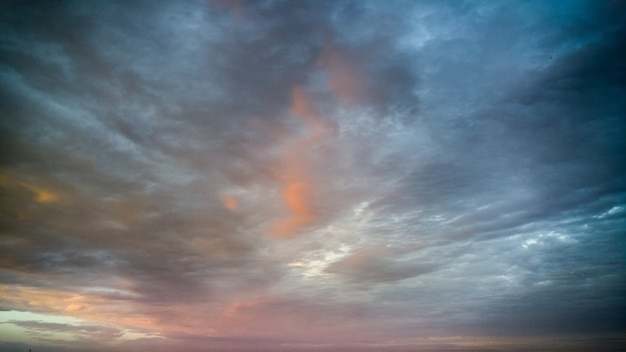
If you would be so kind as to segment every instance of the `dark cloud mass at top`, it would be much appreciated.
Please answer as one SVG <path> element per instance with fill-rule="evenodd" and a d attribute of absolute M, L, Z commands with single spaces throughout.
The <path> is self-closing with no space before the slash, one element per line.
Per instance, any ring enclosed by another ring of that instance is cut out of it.
<path fill-rule="evenodd" d="M 171 2 L 7 1 L 0 8 L 0 349 L 71 351 L 93 346 L 94 350 L 328 350 L 619 350 L 625 340 L 626 137 L 626 4 L 622 1 L 505 2 L 489 1 L 214 1 Z"/>

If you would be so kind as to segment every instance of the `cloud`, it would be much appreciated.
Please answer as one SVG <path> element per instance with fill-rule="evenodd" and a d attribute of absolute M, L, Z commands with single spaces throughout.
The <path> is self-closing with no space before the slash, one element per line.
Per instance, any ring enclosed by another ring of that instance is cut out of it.
<path fill-rule="evenodd" d="M 45 322 L 33 321 L 9 321 L 9 323 L 33 331 L 51 333 L 49 332 L 65 333 L 69 333 L 77 337 L 89 339 L 95 339 L 103 341 L 120 338 L 123 334 L 121 330 L 111 327 L 87 325 L 77 325 Z"/>
<path fill-rule="evenodd" d="M 291 112 L 304 126 L 303 136 L 288 142 L 283 148 L 281 168 L 277 173 L 282 186 L 282 195 L 285 205 L 291 214 L 286 218 L 280 220 L 273 224 L 270 232 L 271 236 L 278 238 L 290 238 L 303 228 L 312 224 L 315 219 L 315 212 L 313 202 L 314 185 L 310 175 L 309 169 L 314 166 L 317 149 L 330 139 L 336 134 L 334 126 L 329 122 L 322 118 L 313 104 L 299 86 L 293 87 Z"/>
<path fill-rule="evenodd" d="M 348 281 L 361 284 L 372 284 L 392 282 L 430 273 L 437 269 L 437 265 L 418 263 L 406 260 L 402 261 L 388 258 L 394 254 L 388 251 L 371 249 L 369 250 L 361 250 L 329 265 L 326 270 L 331 273 L 339 274 L 346 277 Z"/>
<path fill-rule="evenodd" d="M 221 200 L 225 208 L 226 208 L 231 211 L 235 211 L 238 207 L 238 203 L 237 199 L 233 196 L 229 194 L 224 194 L 221 196 Z"/>
<path fill-rule="evenodd" d="M 354 70 L 352 65 L 332 48 L 326 48 L 318 60 L 320 66 L 325 67 L 328 73 L 328 84 L 330 89 L 341 104 L 347 107 L 355 105 L 360 101 L 366 101 L 365 92 L 361 91 L 362 87 Z"/>
<path fill-rule="evenodd" d="M 120 342 L 119 350 L 172 350 L 207 346 L 277 349 L 343 346 L 347 348 L 412 348 L 415 337 L 470 348 L 450 336 L 572 336 L 576 334 L 616 336 L 625 327 L 623 291 L 624 161 L 624 17 L 619 2 L 572 1 L 565 4 L 493 3 L 305 1 L 209 2 L 131 4 L 66 2 L 43 4 L 12 2 L 0 11 L 0 205 L 0 306 L 7 311 L 35 312 L 79 318 L 83 323 L 69 324 L 33 319 L 16 320 L 11 327 L 101 341 L 104 350 L 122 332 L 137 339 Z"/>

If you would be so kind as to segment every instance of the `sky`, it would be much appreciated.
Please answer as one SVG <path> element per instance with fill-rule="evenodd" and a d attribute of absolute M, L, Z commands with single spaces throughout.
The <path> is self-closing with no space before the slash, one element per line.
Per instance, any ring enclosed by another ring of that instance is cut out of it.
<path fill-rule="evenodd" d="M 558 1 L 28 1 L 12 0 L 0 3 L 0 350 L 5 351 L 319 351 L 619 351 L 626 342 L 626 35 L 626 2 L 618 0 Z"/>

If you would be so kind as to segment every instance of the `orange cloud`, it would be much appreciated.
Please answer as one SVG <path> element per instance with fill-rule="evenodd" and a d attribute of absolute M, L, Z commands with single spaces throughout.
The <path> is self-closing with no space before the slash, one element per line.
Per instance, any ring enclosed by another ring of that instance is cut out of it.
<path fill-rule="evenodd" d="M 67 304 L 67 300 L 71 299 L 75 294 L 72 292 L 50 289 L 46 289 L 16 285 L 12 286 L 4 285 L 0 285 L 0 301 L 3 305 L 13 307 L 17 310 L 41 312 L 46 313 L 53 313 L 65 311 Z"/>
<path fill-rule="evenodd" d="M 278 220 L 272 225 L 270 232 L 271 237 L 286 239 L 293 237 L 297 232 L 313 223 L 315 219 L 315 208 L 313 204 L 314 184 L 308 172 L 307 168 L 310 161 L 308 158 L 313 148 L 333 136 L 336 132 L 335 126 L 321 117 L 314 105 L 300 87 L 296 86 L 292 88 L 292 99 L 291 114 L 303 124 L 305 135 L 287 144 L 282 159 L 283 163 L 280 180 L 282 184 L 282 196 L 285 206 L 289 212 L 289 216 Z"/>
<path fill-rule="evenodd" d="M 283 170 L 281 170 L 282 196 L 285 205 L 290 215 L 273 223 L 270 233 L 272 237 L 286 239 L 291 238 L 301 230 L 315 222 L 315 207 L 313 202 L 314 184 L 307 170 L 308 157 L 314 147 L 324 142 L 336 134 L 336 127 L 321 116 L 310 98 L 300 86 L 293 86 L 292 94 L 291 114 L 302 123 L 305 131 L 304 136 L 287 145 L 286 151 L 283 156 Z M 328 81 L 329 87 L 341 105 L 350 106 L 358 102 L 365 95 L 350 61 L 336 51 L 328 43 L 319 58 L 317 64 L 328 71 Z"/>
<path fill-rule="evenodd" d="M 336 127 L 322 117 L 301 87 L 296 86 L 292 88 L 292 101 L 291 112 L 293 116 L 300 119 L 304 123 L 307 135 L 302 139 L 295 142 L 301 146 L 295 146 L 296 148 L 308 148 L 315 142 L 327 139 L 336 133 Z"/>
<path fill-rule="evenodd" d="M 224 194 L 220 197 L 222 203 L 225 208 L 231 211 L 236 211 L 238 207 L 238 200 L 233 196 L 229 194 Z"/>
<path fill-rule="evenodd" d="M 314 219 L 310 193 L 311 185 L 305 181 L 301 180 L 299 181 L 288 182 L 284 185 L 282 195 L 286 206 L 291 213 L 291 216 L 280 220 L 274 224 L 272 233 L 273 237 L 282 238 L 290 238 L 300 229 L 312 223 Z"/>

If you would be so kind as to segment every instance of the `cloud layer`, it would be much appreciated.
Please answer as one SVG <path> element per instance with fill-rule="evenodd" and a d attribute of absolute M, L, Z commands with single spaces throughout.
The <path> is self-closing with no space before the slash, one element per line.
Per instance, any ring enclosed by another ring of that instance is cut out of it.
<path fill-rule="evenodd" d="M 411 350 L 571 348 L 617 350 L 624 338 L 626 191 L 626 123 L 625 8 L 622 2 L 571 1 L 556 3 L 304 1 L 75 2 L 35 3 L 16 1 L 0 6 L 0 309 L 0 347 L 10 351 L 32 346 L 64 352 L 86 346 L 124 351 L 184 349 L 325 350 Z"/>

